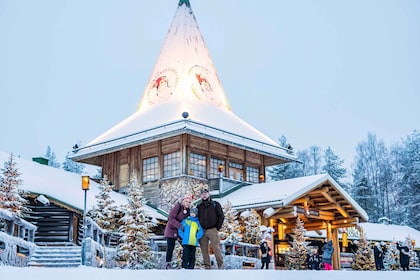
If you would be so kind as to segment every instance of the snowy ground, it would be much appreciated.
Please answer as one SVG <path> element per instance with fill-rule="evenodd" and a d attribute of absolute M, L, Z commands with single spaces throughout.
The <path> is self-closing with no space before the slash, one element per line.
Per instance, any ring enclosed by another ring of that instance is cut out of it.
<path fill-rule="evenodd" d="M 207 280 L 238 279 L 245 280 L 249 279 L 255 280 L 260 279 L 269 280 L 273 279 L 296 280 L 320 279 L 325 280 L 371 280 L 375 279 L 386 280 L 396 280 L 400 279 L 409 280 L 420 279 L 420 271 L 414 271 L 405 272 L 401 271 L 291 271 L 269 270 L 169 270 L 114 270 L 82 267 L 80 268 L 23 268 L 4 266 L 0 266 L 0 279 L 39 280 L 80 280 L 87 279 L 92 280 L 97 279 L 104 280 L 127 279 L 173 280 L 183 280 L 192 279 Z"/>

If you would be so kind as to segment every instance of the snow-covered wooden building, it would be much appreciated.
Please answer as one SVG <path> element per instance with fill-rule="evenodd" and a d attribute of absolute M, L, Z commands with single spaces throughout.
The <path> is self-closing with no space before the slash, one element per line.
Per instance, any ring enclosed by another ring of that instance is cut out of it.
<path fill-rule="evenodd" d="M 185 193 L 197 195 L 202 188 L 210 189 L 214 198 L 223 201 L 230 200 L 237 209 L 256 209 L 262 215 L 264 223 L 274 228 L 275 248 L 281 248 L 281 243 L 292 229 L 297 216 L 301 216 L 309 229 L 327 229 L 329 238 L 333 239 L 334 245 L 338 246 L 338 228 L 350 227 L 368 219 L 365 211 L 327 174 L 277 182 L 265 183 L 266 167 L 299 161 L 292 150 L 281 146 L 233 113 L 188 0 L 180 0 L 165 40 L 136 112 L 86 145 L 75 149 L 71 158 L 75 161 L 99 166 L 121 193 L 128 184 L 131 176 L 136 176 L 145 188 L 145 195 L 153 205 L 167 210 Z M 334 264 L 339 264 L 337 253 Z"/>
<path fill-rule="evenodd" d="M 266 167 L 298 160 L 291 150 L 281 146 L 234 114 L 230 106 L 188 0 L 180 0 L 178 6 L 150 79 L 147 84 L 136 112 L 86 145 L 75 150 L 72 159 L 79 162 L 101 166 L 103 174 L 107 175 L 121 193 L 127 185 L 131 176 L 136 176 L 143 184 L 146 196 L 150 202 L 158 207 L 168 210 L 179 197 L 185 193 L 197 195 L 202 188 L 211 189 L 214 198 L 223 201 L 230 200 L 235 208 L 244 210 L 252 208 L 260 212 L 265 223 L 276 229 L 275 238 L 279 249 L 286 234 L 290 233 L 297 215 L 302 216 L 308 229 L 328 229 L 328 235 L 338 246 L 338 228 L 352 226 L 368 219 L 364 210 L 328 175 L 313 176 L 278 182 L 264 183 Z"/>

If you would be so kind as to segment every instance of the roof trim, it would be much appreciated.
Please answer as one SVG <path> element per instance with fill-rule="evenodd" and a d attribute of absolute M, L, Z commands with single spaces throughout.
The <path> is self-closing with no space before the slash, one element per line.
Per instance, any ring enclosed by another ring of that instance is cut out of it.
<path fill-rule="evenodd" d="M 292 161 L 299 162 L 296 156 L 290 154 L 288 149 L 280 146 L 276 146 L 271 144 L 256 140 L 207 125 L 191 120 L 178 120 L 152 128 L 110 140 L 97 143 L 74 150 L 75 154 L 69 157 L 73 160 L 82 160 L 93 156 L 97 156 L 120 150 L 126 148 L 162 139 L 171 136 L 178 135 L 184 133 L 203 137 L 207 139 L 263 154 L 269 156 L 283 159 L 287 161 Z M 127 137 L 132 139 L 127 141 Z M 222 137 L 214 136 L 216 134 Z M 105 147 L 109 145 L 109 149 Z"/>

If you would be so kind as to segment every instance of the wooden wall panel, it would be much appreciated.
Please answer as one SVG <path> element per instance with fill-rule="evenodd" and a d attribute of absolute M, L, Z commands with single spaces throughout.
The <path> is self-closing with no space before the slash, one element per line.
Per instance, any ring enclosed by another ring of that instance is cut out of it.
<path fill-rule="evenodd" d="M 190 139 L 189 144 L 192 149 L 198 149 L 207 151 L 208 149 L 208 140 L 194 136 L 190 136 Z"/>
<path fill-rule="evenodd" d="M 181 137 L 179 136 L 175 136 L 177 137 L 172 137 L 168 139 L 162 140 L 161 143 L 162 154 L 166 154 L 178 151 L 180 150 Z"/>
<path fill-rule="evenodd" d="M 142 159 L 143 159 L 159 155 L 159 147 L 158 142 L 154 142 L 152 143 L 146 144 L 142 146 Z"/>
<path fill-rule="evenodd" d="M 226 145 L 215 142 L 210 141 L 209 146 L 210 153 L 214 155 L 225 157 L 228 155 L 228 149 Z"/>
<path fill-rule="evenodd" d="M 246 155 L 246 161 L 249 163 L 259 165 L 261 164 L 261 158 L 259 154 L 253 152 L 247 151 L 245 151 Z"/>
<path fill-rule="evenodd" d="M 235 160 L 239 160 L 241 164 L 245 159 L 245 154 L 244 150 L 234 147 L 229 147 L 228 150 L 228 156 L 233 159 Z"/>

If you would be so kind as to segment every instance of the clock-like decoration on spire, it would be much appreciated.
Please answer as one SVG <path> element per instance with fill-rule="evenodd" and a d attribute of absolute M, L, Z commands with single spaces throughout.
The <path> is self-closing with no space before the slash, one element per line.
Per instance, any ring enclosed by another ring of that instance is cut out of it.
<path fill-rule="evenodd" d="M 200 100 L 206 99 L 213 102 L 216 100 L 214 91 L 213 87 L 216 85 L 215 81 L 209 71 L 204 67 L 199 65 L 195 65 L 190 69 L 189 74 L 189 78 L 191 83 L 191 87 L 196 97 Z"/>
<path fill-rule="evenodd" d="M 152 80 L 149 86 L 148 95 L 148 99 L 149 103 L 154 104 L 167 99 L 172 96 L 175 89 L 178 83 L 178 75 L 176 69 L 168 68 L 158 72 Z"/>

